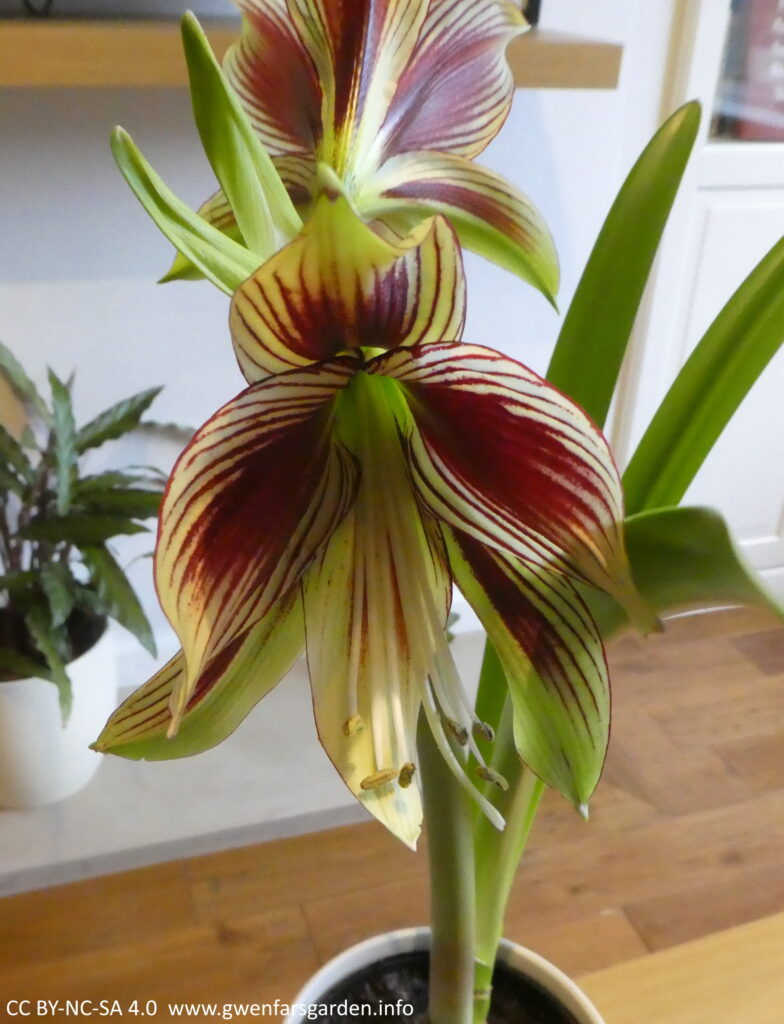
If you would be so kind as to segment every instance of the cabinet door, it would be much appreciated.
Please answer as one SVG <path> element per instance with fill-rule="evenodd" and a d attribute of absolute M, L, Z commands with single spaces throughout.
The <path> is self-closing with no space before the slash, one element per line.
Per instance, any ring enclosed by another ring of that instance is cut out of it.
<path fill-rule="evenodd" d="M 742 279 L 784 233 L 784 81 L 784 0 L 703 0 L 690 6 L 676 33 L 673 83 L 665 104 L 669 110 L 692 97 L 700 98 L 705 112 L 701 135 L 665 240 L 628 389 L 618 417 L 618 444 L 628 454 L 689 352 Z M 686 497 L 690 503 L 711 505 L 724 513 L 751 564 L 763 571 L 772 587 L 784 594 L 784 360 L 783 351 L 772 362 L 708 458 Z"/>

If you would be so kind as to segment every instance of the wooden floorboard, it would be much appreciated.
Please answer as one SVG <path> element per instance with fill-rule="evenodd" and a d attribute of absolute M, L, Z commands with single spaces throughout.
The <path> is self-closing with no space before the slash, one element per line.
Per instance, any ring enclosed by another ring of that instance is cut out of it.
<path fill-rule="evenodd" d="M 507 932 L 578 975 L 784 909 L 784 633 L 767 614 L 743 610 L 676 620 L 654 640 L 624 639 L 612 652 L 615 711 L 611 750 L 589 823 L 583 823 L 563 801 L 548 793 L 510 901 Z M 288 999 L 316 965 L 353 942 L 388 928 L 427 922 L 426 857 L 406 851 L 373 823 L 259 845 L 12 897 L 0 901 L 0 993 L 5 998 L 78 998 L 131 1000 L 240 1002 Z M 157 1019 L 171 1019 L 163 1008 Z"/>

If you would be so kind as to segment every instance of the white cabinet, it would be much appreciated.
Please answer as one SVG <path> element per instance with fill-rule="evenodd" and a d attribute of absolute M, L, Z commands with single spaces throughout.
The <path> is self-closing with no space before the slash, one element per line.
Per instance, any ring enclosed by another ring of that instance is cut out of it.
<path fill-rule="evenodd" d="M 784 233 L 784 142 L 762 140 L 781 137 L 784 120 L 784 88 L 778 80 L 779 69 L 784 81 L 784 0 L 693 0 L 675 25 L 671 79 L 665 106 L 669 111 L 693 96 L 701 100 L 705 111 L 701 135 L 665 240 L 616 423 L 617 444 L 627 457 L 680 366 L 729 296 L 758 261 Z M 772 587 L 784 595 L 784 350 L 776 356 L 709 457 L 686 497 L 690 503 L 712 505 L 723 512 L 751 564 L 763 571 Z M 726 55 L 734 66 L 735 79 L 721 78 Z"/>

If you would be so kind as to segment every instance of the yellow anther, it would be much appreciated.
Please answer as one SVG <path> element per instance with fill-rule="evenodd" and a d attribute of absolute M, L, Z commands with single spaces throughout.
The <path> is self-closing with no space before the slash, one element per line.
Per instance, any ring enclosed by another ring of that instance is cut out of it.
<path fill-rule="evenodd" d="M 473 725 L 473 734 L 476 739 L 485 741 L 489 743 L 494 743 L 495 735 L 494 731 L 490 725 L 481 721 L 475 721 Z"/>
<path fill-rule="evenodd" d="M 444 721 L 447 726 L 453 734 L 460 745 L 465 746 L 468 742 L 469 736 L 467 728 L 451 718 L 445 718 Z"/>
<path fill-rule="evenodd" d="M 508 781 L 502 775 L 496 771 L 480 764 L 476 769 L 477 775 L 484 780 L 489 782 L 495 785 L 503 791 L 507 791 L 509 787 Z"/>
<path fill-rule="evenodd" d="M 389 768 L 379 770 L 364 778 L 360 783 L 361 790 L 370 790 L 382 787 L 396 780 L 398 776 L 398 771 L 393 768 Z"/>
<path fill-rule="evenodd" d="M 351 737 L 357 734 L 365 726 L 362 718 L 358 713 L 348 718 L 343 725 L 343 732 L 346 737 Z"/>
<path fill-rule="evenodd" d="M 409 762 L 403 765 L 398 776 L 398 782 L 401 788 L 408 788 L 411 784 L 414 775 L 416 771 L 416 767 L 414 763 Z"/>

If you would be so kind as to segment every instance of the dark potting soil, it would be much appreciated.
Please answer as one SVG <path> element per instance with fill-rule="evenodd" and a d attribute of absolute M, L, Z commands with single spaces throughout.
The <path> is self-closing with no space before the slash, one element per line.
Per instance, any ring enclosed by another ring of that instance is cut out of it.
<path fill-rule="evenodd" d="M 391 1024 L 427 1024 L 427 1007 L 429 955 L 426 951 L 394 955 L 358 971 L 326 992 L 320 999 L 317 1019 L 328 1024 L 338 1024 L 379 1019 Z M 577 1024 L 576 1019 L 551 995 L 534 981 L 502 965 L 498 965 L 494 971 L 492 1002 L 487 1024 Z"/>

